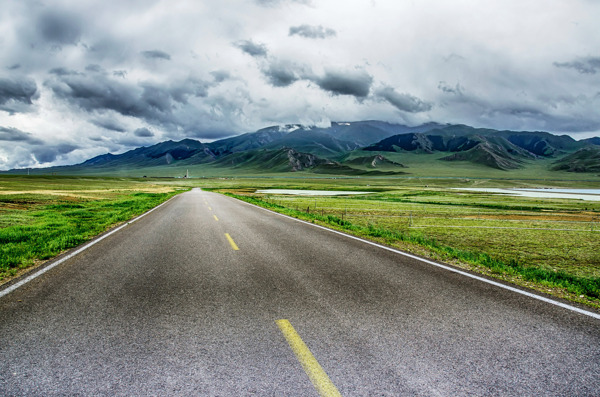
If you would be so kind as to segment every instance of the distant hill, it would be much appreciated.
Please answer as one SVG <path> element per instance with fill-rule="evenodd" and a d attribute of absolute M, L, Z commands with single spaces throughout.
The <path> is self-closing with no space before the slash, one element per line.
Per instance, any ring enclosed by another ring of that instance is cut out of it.
<path fill-rule="evenodd" d="M 335 157 L 346 152 L 362 147 L 358 143 L 350 141 L 346 141 L 338 139 L 331 135 L 318 130 L 307 129 L 309 130 L 300 129 L 289 133 L 281 138 L 270 143 L 264 146 L 266 148 L 276 149 L 290 147 L 302 152 L 306 152 L 325 157 Z"/>
<path fill-rule="evenodd" d="M 449 156 L 441 158 L 441 160 L 450 161 L 468 161 L 473 163 L 503 170 L 517 169 L 523 166 L 523 159 L 529 157 L 520 150 L 511 149 L 510 144 L 494 143 L 487 140 L 482 140 L 470 149 L 458 152 Z"/>
<path fill-rule="evenodd" d="M 78 165 L 82 167 L 107 168 L 124 167 L 144 167 L 159 166 L 169 164 L 190 158 L 195 155 L 198 160 L 212 159 L 213 161 L 216 157 L 207 145 L 198 141 L 190 139 L 185 139 L 179 142 L 169 141 L 165 141 L 149 147 L 143 147 L 135 149 L 119 155 L 114 155 L 109 153 L 95 157 Z"/>
<path fill-rule="evenodd" d="M 333 163 L 329 160 L 323 159 L 315 155 L 306 153 L 302 153 L 290 148 L 272 149 L 261 149 L 245 151 L 231 154 L 223 157 L 211 164 L 213 167 L 234 168 L 240 168 L 262 172 L 280 172 L 301 171 L 313 168 L 319 165 Z"/>
<path fill-rule="evenodd" d="M 274 126 L 262 129 L 251 133 L 247 133 L 229 138 L 223 139 L 207 144 L 215 155 L 220 156 L 238 152 L 257 149 L 283 138 L 290 132 L 301 127 L 297 125 L 288 125 L 284 126 Z"/>
<path fill-rule="evenodd" d="M 392 136 L 364 148 L 365 151 L 392 152 L 399 152 L 406 151 L 429 154 L 436 152 L 450 152 L 451 154 L 440 159 L 447 161 L 465 161 L 498 169 L 507 170 L 521 168 L 526 160 L 532 160 L 538 157 L 555 157 L 579 149 L 583 144 L 566 135 L 558 136 L 543 132 L 530 132 L 500 131 L 489 129 L 479 129 L 462 125 L 451 125 L 440 128 L 435 128 L 422 133 L 407 133 Z"/>
<path fill-rule="evenodd" d="M 600 146 L 592 146 L 590 145 L 579 150 L 555 162 L 552 169 L 557 171 L 562 170 L 570 172 L 600 172 Z"/>
<path fill-rule="evenodd" d="M 121 154 L 106 153 L 75 165 L 32 170 L 36 173 L 127 175 L 143 169 L 142 175 L 157 173 L 161 175 L 185 174 L 187 168 L 202 170 L 231 170 L 236 172 L 263 173 L 307 172 L 346 175 L 361 175 L 367 172 L 371 175 L 390 175 L 411 172 L 404 160 L 408 153 L 413 165 L 426 168 L 433 161 L 455 162 L 454 167 L 463 167 L 462 162 L 481 167 L 507 171 L 526 168 L 533 162 L 554 159 L 554 164 L 546 166 L 548 170 L 582 172 L 597 172 L 598 164 L 597 152 L 590 148 L 600 148 L 600 137 L 577 141 L 566 135 L 555 135 L 545 132 L 502 131 L 459 125 L 429 123 L 417 126 L 409 126 L 373 120 L 352 122 L 333 122 L 330 127 L 305 126 L 298 124 L 275 126 L 207 143 L 191 139 L 161 142 L 151 146 L 137 148 Z M 8 173 L 22 173 L 24 170 L 12 170 Z"/>
<path fill-rule="evenodd" d="M 377 154 L 377 155 L 358 157 L 348 161 L 344 161 L 343 164 L 351 166 L 360 166 L 370 168 L 388 169 L 391 168 L 405 168 L 406 166 L 400 163 L 395 162 L 388 159 L 381 154 Z"/>
<path fill-rule="evenodd" d="M 381 140 L 394 135 L 416 132 L 425 132 L 435 128 L 442 127 L 442 124 L 433 123 L 429 123 L 414 127 L 371 120 L 372 121 L 362 121 L 349 123 L 337 122 L 332 122 L 331 127 L 327 128 L 319 128 L 318 131 L 331 135 L 337 139 L 353 143 L 359 147 L 364 147 Z"/>
<path fill-rule="evenodd" d="M 586 139 L 585 139 L 580 142 L 582 142 L 588 144 L 596 145 L 600 146 L 600 137 L 594 137 Z"/>
<path fill-rule="evenodd" d="M 399 149 L 411 151 L 420 150 L 424 152 L 443 151 L 463 151 L 471 149 L 477 144 L 490 139 L 502 138 L 515 146 L 525 150 L 532 154 L 546 157 L 567 151 L 575 150 L 582 145 L 567 135 L 557 136 L 544 132 L 529 132 L 499 131 L 488 129 L 479 129 L 462 125 L 453 125 L 440 128 L 435 128 L 422 133 L 412 133 L 395 135 L 369 146 L 364 150 L 383 151 L 395 151 Z"/>

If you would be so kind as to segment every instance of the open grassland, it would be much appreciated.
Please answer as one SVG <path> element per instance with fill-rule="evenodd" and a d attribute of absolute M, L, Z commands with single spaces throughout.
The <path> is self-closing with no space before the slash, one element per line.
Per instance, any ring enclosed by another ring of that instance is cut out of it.
<path fill-rule="evenodd" d="M 0 281 L 8 278 L 33 265 L 38 264 L 59 254 L 63 251 L 81 244 L 115 225 L 128 220 L 152 208 L 176 194 L 181 188 L 155 184 L 145 181 L 115 178 L 17 176 L 0 176 Z"/>
<path fill-rule="evenodd" d="M 290 215 L 322 224 L 427 257 L 445 261 L 464 268 L 600 308 L 600 202 L 575 200 L 516 197 L 488 193 L 459 191 L 450 188 L 457 186 L 549 187 L 549 185 L 519 181 L 441 179 L 417 180 L 369 180 L 365 183 L 348 179 L 329 181 L 324 180 L 276 181 L 253 180 L 257 187 L 332 190 L 367 190 L 374 193 L 368 195 L 323 197 L 259 194 L 244 180 L 224 180 L 217 183 L 222 187 L 216 190 Z M 556 187 L 569 187 L 567 182 L 550 185 Z M 581 187 L 577 182 L 572 188 Z"/>

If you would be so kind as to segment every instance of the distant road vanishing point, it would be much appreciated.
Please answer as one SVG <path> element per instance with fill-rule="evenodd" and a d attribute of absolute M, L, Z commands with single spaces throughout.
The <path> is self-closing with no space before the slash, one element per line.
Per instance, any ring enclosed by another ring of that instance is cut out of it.
<path fill-rule="evenodd" d="M 0 298 L 0 395 L 184 395 L 235 396 L 386 395 L 471 396 L 476 395 L 587 396 L 600 394 L 600 320 L 484 282 L 352 238 L 288 218 L 221 195 L 196 189 L 177 196 L 156 210 Z"/>

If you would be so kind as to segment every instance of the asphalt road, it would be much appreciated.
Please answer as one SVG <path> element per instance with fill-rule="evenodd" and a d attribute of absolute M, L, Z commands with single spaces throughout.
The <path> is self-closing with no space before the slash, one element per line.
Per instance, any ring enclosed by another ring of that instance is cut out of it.
<path fill-rule="evenodd" d="M 457 396 L 461 395 L 566 396 L 600 395 L 600 320 L 494 286 L 224 197 L 196 189 L 180 196 L 0 299 L 0 395 L 120 395 L 309 396 L 318 394 L 276 322 L 287 318 L 342 395 L 403 396 Z"/>

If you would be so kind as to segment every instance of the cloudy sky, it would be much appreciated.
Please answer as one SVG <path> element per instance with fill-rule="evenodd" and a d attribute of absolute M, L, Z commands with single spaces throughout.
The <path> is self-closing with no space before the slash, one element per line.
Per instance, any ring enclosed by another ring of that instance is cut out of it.
<path fill-rule="evenodd" d="M 1 0 L 0 19 L 0 169 L 72 164 L 106 152 L 116 153 L 170 139 L 192 138 L 209 141 L 277 124 L 296 123 L 326 126 L 329 122 L 374 119 L 412 125 L 432 121 L 501 129 L 540 130 L 568 134 L 578 139 L 600 134 L 600 0 L 235 0 L 117 0 Z"/>

